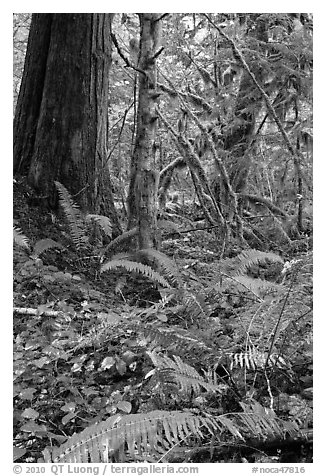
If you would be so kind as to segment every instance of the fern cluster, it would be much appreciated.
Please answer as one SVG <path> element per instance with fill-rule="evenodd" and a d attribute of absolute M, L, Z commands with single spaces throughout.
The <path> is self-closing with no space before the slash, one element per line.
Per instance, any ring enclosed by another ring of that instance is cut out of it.
<path fill-rule="evenodd" d="M 47 449 L 43 452 L 45 463 L 78 463 L 133 462 L 137 461 L 156 462 L 167 462 L 177 446 L 188 446 L 190 442 L 203 440 L 209 437 L 222 444 L 235 444 L 246 441 L 250 437 L 260 440 L 284 439 L 288 435 L 295 437 L 303 436 L 295 423 L 284 422 L 276 417 L 274 412 L 263 407 L 256 402 L 252 404 L 242 404 L 243 412 L 217 416 L 199 415 L 189 411 L 174 411 L 170 412 L 158 410 L 145 414 L 115 415 L 103 422 L 89 427 L 79 434 L 73 436 L 59 448 Z"/>
<path fill-rule="evenodd" d="M 164 287 L 178 286 L 182 285 L 180 275 L 177 267 L 173 260 L 163 253 L 153 249 L 143 249 L 135 252 L 120 254 L 113 256 L 111 260 L 102 265 L 101 272 L 113 270 L 119 268 L 123 268 L 129 273 L 134 272 L 140 274 L 158 284 Z M 158 271 L 152 268 L 154 265 Z"/>
<path fill-rule="evenodd" d="M 71 195 L 65 187 L 59 182 L 55 182 L 59 196 L 59 202 L 61 206 L 68 224 L 70 236 L 75 247 L 78 252 L 83 252 L 90 248 L 90 243 L 89 224 L 94 222 L 98 225 L 105 235 L 106 237 L 111 238 L 112 234 L 112 226 L 109 218 L 105 216 L 96 214 L 88 214 L 84 215 L 80 210 L 78 206 L 74 201 Z"/>
<path fill-rule="evenodd" d="M 78 252 L 86 249 L 89 245 L 89 239 L 86 233 L 85 221 L 79 208 L 73 200 L 70 194 L 64 186 L 59 182 L 55 182 L 58 191 L 59 197 L 59 202 L 62 208 L 68 223 L 71 238 Z"/>
<path fill-rule="evenodd" d="M 159 385 L 172 384 L 176 386 L 183 395 L 199 395 L 203 390 L 215 392 L 221 392 L 221 387 L 198 373 L 196 369 L 184 362 L 179 356 L 173 355 L 173 358 L 169 358 L 168 356 L 154 352 L 148 352 L 149 355 L 155 367 L 155 372 L 150 373 L 155 376 Z"/>
<path fill-rule="evenodd" d="M 187 330 L 175 325 L 164 326 L 159 319 L 149 322 L 141 309 L 130 316 L 117 315 L 117 319 L 101 322 L 75 343 L 75 351 L 85 351 L 92 346 L 101 347 L 116 337 L 126 334 L 133 338 L 133 344 L 149 367 L 140 385 L 150 395 L 149 406 L 137 414 L 117 414 L 101 423 L 92 425 L 70 438 L 59 448 L 54 447 L 44 451 L 44 462 L 93 462 L 170 461 L 175 448 L 191 448 L 198 440 L 205 443 L 212 439 L 222 446 L 273 438 L 284 439 L 286 435 L 302 436 L 296 422 L 279 420 L 273 411 L 264 407 L 255 400 L 245 400 L 247 383 L 255 387 L 255 378 L 264 375 L 266 386 L 277 372 L 288 374 L 291 367 L 288 349 L 298 352 L 289 341 L 294 329 L 294 318 L 301 317 L 297 315 L 299 295 L 302 302 L 302 313 L 309 313 L 309 293 L 299 282 L 292 294 L 288 292 L 289 277 L 300 272 L 306 264 L 296 263 L 284 267 L 278 283 L 250 276 L 252 268 L 268 263 L 276 263 L 281 269 L 284 263 L 278 255 L 254 250 L 243 251 L 236 257 L 223 260 L 206 266 L 206 277 L 196 280 L 196 290 L 187 284 L 186 273 L 180 272 L 175 262 L 162 252 L 152 249 L 144 249 L 132 252 L 116 254 L 101 266 L 101 274 L 122 270 L 129 275 L 136 273 L 155 283 L 159 288 L 163 300 L 147 314 L 151 314 L 161 307 L 167 316 L 176 316 L 186 322 Z M 93 220 L 100 225 L 108 237 L 111 233 L 111 223 L 106 217 L 82 214 L 65 188 L 57 183 L 61 204 L 67 220 L 72 240 L 77 250 L 83 252 L 90 247 L 88 223 Z M 224 335 L 218 316 L 212 317 L 215 301 L 233 294 L 252 298 L 251 305 L 239 309 L 233 328 L 232 343 Z M 50 239 L 40 240 L 33 247 L 20 229 L 14 229 L 15 245 L 25 250 L 31 258 L 40 256 L 46 250 L 60 245 Z M 232 399 L 242 411 L 218 413 L 217 407 L 233 393 L 238 397 Z M 160 410 L 166 405 L 174 411 Z M 301 328 L 306 321 L 303 317 L 300 321 Z M 212 337 L 217 330 L 217 339 Z M 182 407 L 183 411 L 173 410 Z"/>
<path fill-rule="evenodd" d="M 92 425 L 70 438 L 63 445 L 44 450 L 44 462 L 64 463 L 71 462 L 94 462 L 174 461 L 174 449 L 193 448 L 196 442 L 206 443 L 213 438 L 217 445 L 236 445 L 242 442 L 275 439 L 282 440 L 288 435 L 299 438 L 303 435 L 297 424 L 293 421 L 279 419 L 272 410 L 264 407 L 256 401 L 237 398 L 242 411 L 218 413 L 215 408 L 233 392 L 239 376 L 236 371 L 241 370 L 247 373 L 243 378 L 253 381 L 251 376 L 265 373 L 267 382 L 278 369 L 286 373 L 291 364 L 280 350 L 280 339 L 289 333 L 290 318 L 277 327 L 276 311 L 272 311 L 276 318 L 266 322 L 267 328 L 260 328 L 254 315 L 240 315 L 234 330 L 235 345 L 229 346 L 220 341 L 220 347 L 214 348 L 211 341 L 205 339 L 201 329 L 193 327 L 187 331 L 177 326 L 166 327 L 160 322 L 149 323 L 143 320 L 140 312 L 134 315 L 134 319 L 119 317 L 118 321 L 104 323 L 101 330 L 97 327 L 97 335 L 88 334 L 78 345 L 78 349 L 94 346 L 96 339 L 102 347 L 106 345 L 106 339 L 112 339 L 115 334 L 132 336 L 134 349 L 138 345 L 142 355 L 151 363 L 141 385 L 150 396 L 154 410 L 145 406 L 138 414 L 120 414 L 112 416 L 102 423 Z M 175 284 L 182 282 L 182 305 L 178 308 L 193 314 L 193 321 L 200 321 L 210 327 L 209 317 L 211 310 L 208 300 L 210 294 L 203 291 L 193 301 L 188 297 L 196 294 L 187 290 L 174 262 L 159 252 L 152 250 L 142 250 L 136 253 L 127 255 L 117 255 L 102 267 L 102 272 L 122 268 L 129 273 L 137 272 L 172 291 Z M 224 277 L 234 283 L 234 279 L 245 278 L 253 263 L 275 260 L 281 262 L 278 256 L 252 251 L 234 259 L 218 263 L 219 273 L 225 273 Z M 274 296 L 262 295 L 263 302 L 254 300 L 251 308 L 258 315 L 258 308 L 263 309 L 263 315 L 273 308 L 273 299 L 279 311 L 286 287 L 284 282 L 281 291 L 276 287 Z M 279 332 L 278 345 L 270 348 L 271 338 L 275 331 Z M 147 258 L 147 263 L 155 263 L 160 272 L 156 276 L 150 265 L 138 262 Z M 228 378 L 224 379 L 218 376 L 223 362 Z M 182 406 L 183 410 L 160 410 L 166 405 L 173 408 Z M 237 392 L 242 392 L 242 385 L 238 384 Z M 242 288 L 242 282 L 236 282 L 238 289 Z M 216 282 L 213 286 L 216 290 L 220 283 Z"/>

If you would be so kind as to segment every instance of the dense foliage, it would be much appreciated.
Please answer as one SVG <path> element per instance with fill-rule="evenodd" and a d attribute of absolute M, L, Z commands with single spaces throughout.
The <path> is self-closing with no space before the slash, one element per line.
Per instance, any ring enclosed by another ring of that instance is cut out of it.
<path fill-rule="evenodd" d="M 156 165 L 159 175 L 157 224 L 160 232 L 160 248 L 136 248 L 133 243 L 140 229 L 127 226 L 131 158 L 135 145 L 139 83 L 139 23 L 137 14 L 116 14 L 113 21 L 113 57 L 111 70 L 107 169 L 102 174 L 110 174 L 115 205 L 122 232 L 115 237 L 110 219 L 91 210 L 83 211 L 65 186 L 56 181 L 59 209 L 41 209 L 25 177 L 16 177 L 14 189 L 14 458 L 22 462 L 112 461 L 117 462 L 311 462 L 312 420 L 312 20 L 309 14 L 268 14 L 172 14 L 162 16 L 162 48 L 157 53 Z M 30 15 L 16 14 L 14 23 L 15 89 L 17 94 L 21 77 Z"/>

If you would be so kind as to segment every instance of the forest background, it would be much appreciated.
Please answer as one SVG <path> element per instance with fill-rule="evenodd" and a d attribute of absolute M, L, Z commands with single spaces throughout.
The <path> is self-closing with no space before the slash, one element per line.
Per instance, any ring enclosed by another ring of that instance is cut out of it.
<path fill-rule="evenodd" d="M 314 243 L 315 265 L 314 272 L 315 284 L 314 291 L 316 304 L 315 313 L 315 336 L 317 336 L 315 343 L 315 356 L 317 380 L 320 369 L 318 355 L 318 349 L 319 345 L 318 336 L 325 335 L 324 323 L 320 322 L 322 318 L 321 306 L 323 287 L 323 281 L 322 274 L 325 263 L 323 250 L 324 230 L 323 206 L 325 199 L 323 192 L 323 179 L 326 168 L 322 165 L 323 149 L 321 137 L 324 132 L 322 128 L 323 120 L 321 116 L 325 100 L 319 101 L 320 93 L 324 88 L 323 83 L 324 73 L 318 60 L 321 54 L 319 37 L 320 31 L 318 13 L 314 19 L 315 23 L 314 27 L 315 55 L 317 59 L 315 63 L 315 97 L 319 98 L 314 110 L 315 122 L 315 134 L 316 138 L 314 150 L 315 154 L 314 173 L 315 171 L 314 190 L 315 203 L 314 210 Z M 2 216 L 5 224 L 11 229 L 12 217 L 11 206 L 7 205 L 12 203 L 12 184 L 11 161 L 7 159 L 12 156 L 10 139 L 7 144 L 3 160 L 7 162 L 5 169 L 6 174 L 2 174 L 1 194 Z M 12 99 L 11 95 L 12 87 L 12 79 L 10 73 L 2 79 L 1 91 L 6 93 L 2 101 L 3 107 L 3 116 L 7 118 L 2 125 L 3 137 L 11 138 Z M 8 297 L 11 293 L 10 279 L 6 279 L 11 273 L 12 264 L 10 259 L 4 259 L 3 276 L 7 277 L 2 282 L 2 301 L 5 305 L 4 316 L 11 315 Z M 7 72 L 12 70 L 12 54 L 10 40 L 12 25 L 11 16 L 4 24 L 1 34 L 5 33 L 5 40 L 1 39 L 1 45 L 7 45 L 6 40 L 10 46 L 6 46 L 7 54 L 4 55 Z M 8 240 L 4 240 L 3 249 L 11 249 L 11 236 L 8 229 Z M 308 5 L 301 1 L 302 7 L 297 1 L 295 10 L 305 11 Z M 25 4 L 23 8 L 15 8 L 15 11 L 37 11 L 37 8 L 26 8 L 30 6 Z M 251 1 L 250 8 L 246 11 L 259 11 L 259 4 Z M 284 3 L 280 3 L 279 10 L 277 4 L 273 5 L 275 11 L 291 10 L 291 8 L 284 8 Z M 4 377 L 8 382 L 11 387 L 11 368 Z M 195 5 L 188 5 L 184 8 L 180 7 L 179 11 L 186 9 L 196 11 Z M 71 8 L 65 6 L 56 10 L 62 12 L 70 12 Z M 108 8 L 101 1 L 102 7 L 95 8 L 96 11 L 104 11 Z M 4 355 L 8 355 L 11 349 L 3 345 Z M 232 5 L 231 11 L 241 10 L 240 6 Z M 319 412 L 319 398 L 316 397 L 316 412 Z M 8 334 L 11 335 L 11 321 L 8 325 Z M 318 438 L 316 438 L 316 453 L 318 453 Z M 199 11 L 205 11 L 201 3 Z M 119 5 L 119 10 L 128 10 L 123 7 Z M 7 319 L 4 319 L 5 325 L 7 325 Z M 209 6 L 207 11 L 213 10 Z M 9 283 L 7 287 L 3 282 Z M 135 5 L 129 7 L 135 9 Z M 11 421 L 8 422 L 10 429 Z"/>

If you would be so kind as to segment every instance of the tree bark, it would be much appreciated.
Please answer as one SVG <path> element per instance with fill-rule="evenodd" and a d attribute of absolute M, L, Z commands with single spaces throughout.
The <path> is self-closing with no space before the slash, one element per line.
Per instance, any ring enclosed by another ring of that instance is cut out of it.
<path fill-rule="evenodd" d="M 109 82 L 109 72 L 111 61 L 111 28 L 112 14 L 33 14 L 23 79 L 18 101 L 14 124 L 14 164 L 16 173 L 28 174 L 29 183 L 43 196 L 49 207 L 55 207 L 58 201 L 53 181 L 58 180 L 66 187 L 80 206 L 98 213 L 102 209 L 107 211 L 114 225 L 118 227 L 118 221 L 114 207 L 112 190 L 107 191 L 105 204 L 101 203 L 103 190 L 108 189 L 109 178 L 103 178 L 108 172 L 106 164 L 107 150 L 107 121 Z"/>
<path fill-rule="evenodd" d="M 155 167 L 155 156 L 156 148 L 155 139 L 157 126 L 156 101 L 158 97 L 156 75 L 156 54 L 159 47 L 161 26 L 158 14 L 140 14 L 141 33 L 140 38 L 140 57 L 138 67 L 139 71 L 139 90 L 136 137 L 131 166 L 130 186 L 128 200 L 129 218 L 128 229 L 139 226 L 139 248 L 159 247 L 159 235 L 157 227 L 158 191 L 159 174 Z"/>
<path fill-rule="evenodd" d="M 37 123 L 40 111 L 42 99 L 44 83 L 46 74 L 46 66 L 51 34 L 51 29 L 53 14 L 33 14 L 30 29 L 26 54 L 24 70 L 15 112 L 14 123 L 14 144 L 13 157 L 14 173 L 26 174 L 29 169 L 33 152 Z"/>

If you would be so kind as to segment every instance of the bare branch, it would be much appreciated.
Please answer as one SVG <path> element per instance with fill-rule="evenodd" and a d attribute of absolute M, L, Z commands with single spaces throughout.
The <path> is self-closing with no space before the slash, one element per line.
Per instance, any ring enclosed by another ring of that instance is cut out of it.
<path fill-rule="evenodd" d="M 120 48 L 116 36 L 111 31 L 111 37 L 114 44 L 116 48 L 118 53 L 125 63 L 127 67 L 129 67 L 140 73 L 145 75 L 146 77 L 146 73 L 138 67 L 134 66 L 124 54 Z"/>

